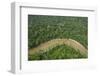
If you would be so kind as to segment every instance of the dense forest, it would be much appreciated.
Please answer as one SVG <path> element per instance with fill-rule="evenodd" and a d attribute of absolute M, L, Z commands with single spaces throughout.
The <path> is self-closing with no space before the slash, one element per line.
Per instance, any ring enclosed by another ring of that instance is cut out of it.
<path fill-rule="evenodd" d="M 42 43 L 46 42 L 53 39 L 59 39 L 68 38 L 66 39 L 70 38 L 75 40 L 79 42 L 86 48 L 89 48 L 87 47 L 88 45 L 88 17 L 82 17 L 66 16 L 54 16 L 38 15 L 28 15 L 28 49 L 30 50 L 32 48 L 36 47 Z"/>

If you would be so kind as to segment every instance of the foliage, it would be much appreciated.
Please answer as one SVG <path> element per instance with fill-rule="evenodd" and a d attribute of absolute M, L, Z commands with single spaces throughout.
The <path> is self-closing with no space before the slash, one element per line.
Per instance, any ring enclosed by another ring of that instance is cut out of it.
<path fill-rule="evenodd" d="M 28 47 L 29 49 L 37 46 L 42 43 L 43 43 L 52 39 L 61 38 L 70 38 L 75 40 L 79 42 L 85 46 L 87 49 L 87 44 L 88 46 L 87 41 L 88 43 L 87 38 L 87 19 L 89 18 L 85 17 L 79 17 L 63 16 L 50 16 L 34 15 L 29 15 L 28 18 Z"/>
<path fill-rule="evenodd" d="M 82 17 L 66 16 L 49 16 L 43 15 L 45 16 L 41 15 L 28 15 L 28 50 L 30 50 L 32 48 L 36 47 L 42 43 L 46 42 L 53 39 L 60 39 L 64 38 L 66 39 L 70 38 L 75 40 L 82 44 L 85 48 L 89 48 L 87 47 L 88 45 L 88 17 Z M 63 46 L 58 46 L 48 51 L 49 52 L 35 54 L 33 55 L 29 55 L 29 60 L 42 60 L 47 59 L 45 60 L 50 59 L 63 59 L 80 58 L 86 58 L 86 55 L 84 55 L 84 56 L 79 53 L 81 52 L 75 51 L 76 50 L 68 46 L 66 48 L 65 45 L 61 45 Z"/>

